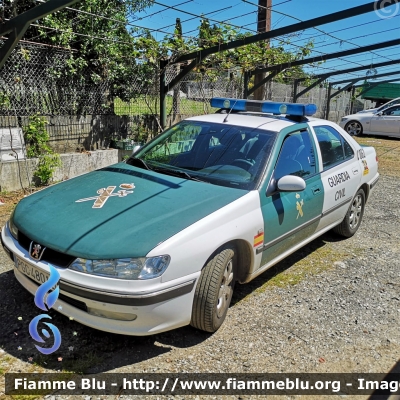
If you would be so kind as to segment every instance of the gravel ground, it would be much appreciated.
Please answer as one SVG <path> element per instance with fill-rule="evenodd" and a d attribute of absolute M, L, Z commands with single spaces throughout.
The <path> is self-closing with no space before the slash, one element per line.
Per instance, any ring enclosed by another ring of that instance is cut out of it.
<path fill-rule="evenodd" d="M 22 289 L 13 276 L 11 260 L 0 250 L 0 315 L 2 323 L 0 329 L 0 365 L 2 373 L 43 371 L 110 372 L 136 373 L 141 372 L 338 372 L 400 372 L 400 282 L 399 269 L 400 247 L 399 243 L 400 223 L 399 178 L 383 176 L 369 200 L 361 227 L 353 239 L 341 240 L 331 232 L 316 240 L 247 285 L 238 285 L 226 320 L 218 332 L 212 335 L 187 327 L 149 337 L 139 338 L 109 334 L 90 329 L 56 313 L 51 314 L 62 335 L 63 341 L 59 351 L 49 356 L 38 356 L 28 332 L 28 322 L 38 314 L 31 296 Z M 51 400 L 73 398 L 73 396 L 46 396 Z M 76 398 L 88 400 L 90 396 L 77 396 Z M 108 396 L 92 396 L 92 400 Z M 279 399 L 296 397 L 275 396 Z M 237 400 L 239 396 L 225 396 Z M 206 398 L 223 398 L 217 395 Z M 358 400 L 369 396 L 357 396 Z"/>

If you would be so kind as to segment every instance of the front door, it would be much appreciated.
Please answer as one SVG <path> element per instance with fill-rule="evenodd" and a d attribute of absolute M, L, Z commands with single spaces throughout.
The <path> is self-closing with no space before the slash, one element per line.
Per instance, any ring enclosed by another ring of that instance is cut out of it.
<path fill-rule="evenodd" d="M 393 106 L 385 110 L 381 113 L 375 115 L 371 118 L 370 127 L 370 131 L 378 134 L 398 136 L 400 135 L 400 105 L 396 105 L 398 106 Z"/>
<path fill-rule="evenodd" d="M 304 240 L 315 232 L 321 215 L 323 202 L 323 186 L 320 178 L 316 153 L 314 142 L 307 128 L 287 133 L 281 145 L 271 180 L 261 190 L 260 194 L 262 210 L 264 221 L 264 246 L 257 251 L 262 251 L 262 259 L 261 266 L 271 263 L 275 260 L 282 258 L 284 253 Z M 282 177 L 288 175 L 302 176 L 306 183 L 305 190 L 297 192 L 279 192 L 275 190 L 277 181 Z"/>

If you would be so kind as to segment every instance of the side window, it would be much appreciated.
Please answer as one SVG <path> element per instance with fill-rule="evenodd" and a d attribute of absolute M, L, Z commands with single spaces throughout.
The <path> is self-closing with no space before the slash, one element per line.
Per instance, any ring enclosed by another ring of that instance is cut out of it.
<path fill-rule="evenodd" d="M 286 137 L 283 143 L 275 169 L 275 179 L 277 180 L 286 175 L 294 175 L 299 176 L 305 179 L 310 176 L 316 173 L 316 166 L 314 149 L 311 142 L 310 136 L 308 130 L 297 132 L 291 134 Z"/>
<path fill-rule="evenodd" d="M 344 139 L 340 133 L 336 131 L 333 127 L 327 126 L 318 126 L 314 128 L 318 141 L 321 153 L 323 165 L 324 170 L 354 157 L 354 152 L 352 148 L 348 142 Z"/>
<path fill-rule="evenodd" d="M 214 147 L 216 147 L 220 145 L 221 144 L 218 137 L 211 136 L 213 137 L 210 138 L 209 147 L 209 148 Z"/>
<path fill-rule="evenodd" d="M 383 115 L 396 116 L 400 116 L 400 106 L 394 106 L 396 107 L 392 107 L 384 111 L 383 110 Z"/>

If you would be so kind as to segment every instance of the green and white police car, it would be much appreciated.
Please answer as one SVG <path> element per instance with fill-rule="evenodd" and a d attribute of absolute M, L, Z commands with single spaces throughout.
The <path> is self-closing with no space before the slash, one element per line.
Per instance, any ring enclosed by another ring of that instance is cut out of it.
<path fill-rule="evenodd" d="M 332 228 L 346 238 L 352 236 L 360 226 L 366 202 L 379 176 L 375 149 L 362 146 L 334 122 L 308 117 L 316 112 L 316 105 L 289 104 L 220 98 L 213 98 L 210 104 L 220 110 L 214 114 L 189 118 L 168 129 L 136 152 L 127 160 L 50 187 L 25 198 L 19 203 L 1 234 L 3 247 L 15 264 L 15 277 L 32 295 L 48 277 L 51 264 L 60 273 L 59 297 L 53 308 L 81 323 L 100 330 L 129 335 L 148 335 L 188 325 L 210 332 L 216 331 L 224 321 L 236 282 L 246 283 L 301 247 Z"/>

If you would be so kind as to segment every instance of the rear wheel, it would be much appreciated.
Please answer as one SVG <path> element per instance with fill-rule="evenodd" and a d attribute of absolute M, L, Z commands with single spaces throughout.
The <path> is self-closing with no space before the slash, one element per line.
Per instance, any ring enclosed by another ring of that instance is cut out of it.
<path fill-rule="evenodd" d="M 236 275 L 236 249 L 232 246 L 225 246 L 218 251 L 209 261 L 202 271 L 196 287 L 192 311 L 191 325 L 196 328 L 209 332 L 215 332 L 222 324 L 226 316 L 232 297 Z"/>
<path fill-rule="evenodd" d="M 360 122 L 356 121 L 349 121 L 345 126 L 345 130 L 351 135 L 357 136 L 361 136 L 363 132 L 363 128 Z"/>
<path fill-rule="evenodd" d="M 355 234 L 359 227 L 364 213 L 365 203 L 365 194 L 361 188 L 353 199 L 348 211 L 347 212 L 345 217 L 341 223 L 333 229 L 334 231 L 342 236 L 349 238 Z"/>

